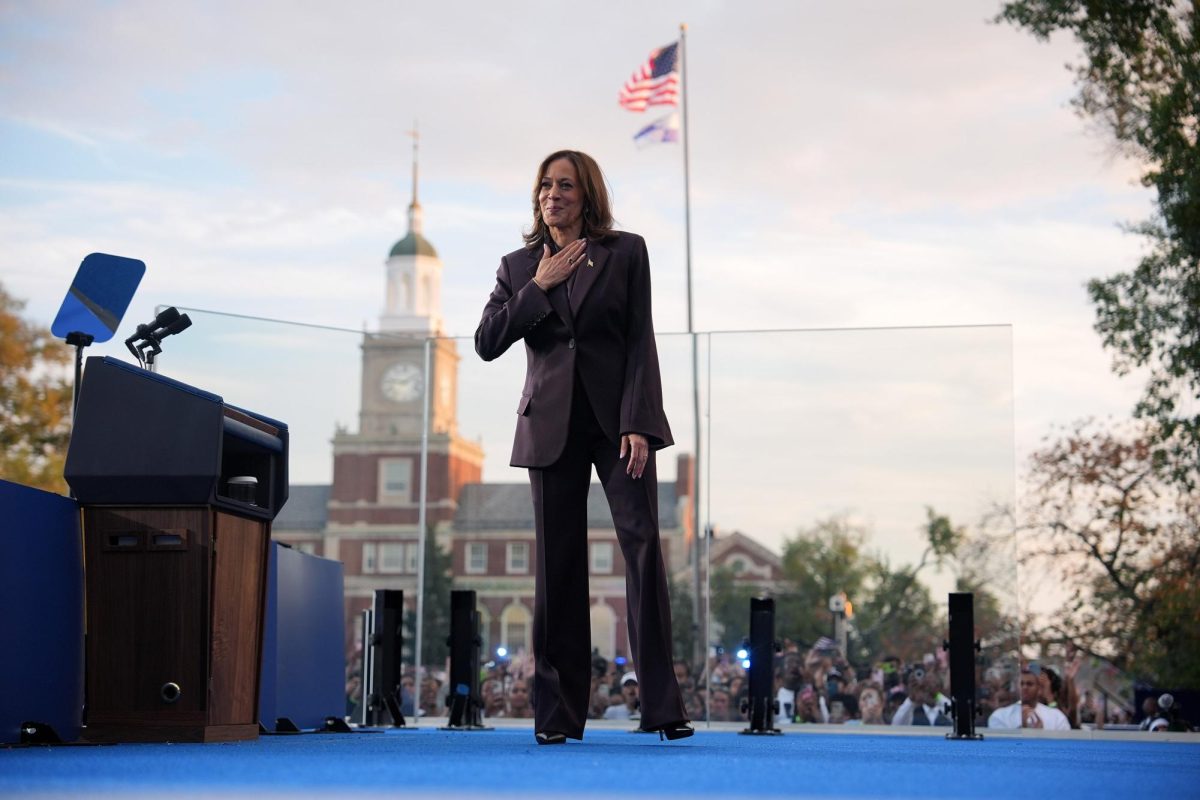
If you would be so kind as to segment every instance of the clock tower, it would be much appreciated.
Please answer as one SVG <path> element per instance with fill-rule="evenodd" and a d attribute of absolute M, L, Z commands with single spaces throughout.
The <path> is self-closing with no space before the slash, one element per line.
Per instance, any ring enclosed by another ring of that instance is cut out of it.
<path fill-rule="evenodd" d="M 347 611 L 351 615 L 369 605 L 375 588 L 415 589 L 423 415 L 427 397 L 429 403 L 427 522 L 436 529 L 447 531 L 454 518 L 462 485 L 481 481 L 483 453 L 478 443 L 459 438 L 457 422 L 457 379 L 459 358 L 456 342 L 444 336 L 440 302 L 442 264 L 432 244 L 423 235 L 422 210 L 418 200 L 416 134 L 414 130 L 412 201 L 408 209 L 408 232 L 391 249 L 385 264 L 384 304 L 377 331 L 364 333 L 361 349 L 362 361 L 358 431 L 337 430 L 333 440 L 334 474 L 327 510 L 324 555 L 341 560 L 345 567 Z M 426 342 L 430 360 L 426 371 Z"/>

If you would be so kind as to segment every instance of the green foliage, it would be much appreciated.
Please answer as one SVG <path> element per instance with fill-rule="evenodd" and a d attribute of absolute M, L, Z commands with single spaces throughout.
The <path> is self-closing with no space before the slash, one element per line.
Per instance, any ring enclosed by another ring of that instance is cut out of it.
<path fill-rule="evenodd" d="M 864 595 L 864 586 L 870 575 L 874 560 L 861 551 L 867 533 L 842 518 L 835 517 L 818 523 L 785 542 L 783 556 L 783 570 L 786 586 L 776 599 L 776 628 L 778 637 L 809 644 L 832 633 L 833 618 L 828 609 L 829 597 L 843 591 L 856 606 Z"/>
<path fill-rule="evenodd" d="M 671 579 L 668 587 L 671 611 L 673 657 L 692 663 L 697 634 L 695 617 L 693 611 L 693 595 L 686 580 L 678 581 Z"/>
<path fill-rule="evenodd" d="M 927 518 L 926 533 L 929 544 L 928 554 L 933 556 L 939 569 L 946 559 L 955 555 L 965 538 L 965 529 L 954 527 L 948 517 L 936 513 L 931 507 L 926 507 Z"/>
<path fill-rule="evenodd" d="M 1152 443 L 1159 464 L 1168 468 L 1173 479 L 1190 488 L 1200 460 L 1200 413 L 1188 399 L 1200 396 L 1200 23 L 1197 3 L 1174 0 L 1019 0 L 1006 3 L 997 20 L 1008 22 L 1044 40 L 1057 32 L 1071 33 L 1083 49 L 1085 62 L 1075 68 L 1080 92 L 1073 102 L 1080 115 L 1097 121 L 1110 132 L 1121 149 L 1144 164 L 1142 182 L 1156 192 L 1156 212 L 1152 219 L 1130 228 L 1147 237 L 1151 248 L 1134 270 L 1089 282 L 1088 290 L 1096 310 L 1095 327 L 1114 356 L 1114 370 L 1123 375 L 1142 368 L 1150 375 L 1135 415 L 1154 422 Z"/>
<path fill-rule="evenodd" d="M 424 561 L 424 596 L 421 665 L 433 668 L 442 668 L 449 656 L 449 647 L 446 641 L 449 635 L 452 580 L 452 557 L 439 543 L 432 528 L 427 532 Z M 412 649 L 415 645 L 415 624 L 416 616 L 415 608 L 405 611 L 405 636 L 404 659 L 408 661 L 412 660 Z"/>
<path fill-rule="evenodd" d="M 721 645 L 729 652 L 735 651 L 744 639 L 749 636 L 750 600 L 755 597 L 765 594 L 754 586 L 736 582 L 734 571 L 726 567 L 719 567 L 712 571 L 710 579 L 710 617 L 714 625 L 714 632 L 719 629 L 720 633 L 713 636 L 713 640 Z"/>
<path fill-rule="evenodd" d="M 1026 493 L 1022 564 L 1033 569 L 1045 568 L 1072 593 L 1062 611 L 1034 633 L 1043 644 L 1066 644 L 1110 661 L 1115 667 L 1158 685 L 1200 688 L 1200 597 L 1195 580 L 1200 571 L 1200 497 L 1177 481 L 1164 480 L 1157 468 L 1153 433 L 1143 426 L 1129 431 L 1111 431 L 1082 421 L 1030 457 L 1030 491 Z"/>
<path fill-rule="evenodd" d="M 865 532 L 837 519 L 822 522 L 789 544 L 785 554 L 785 574 L 798 578 L 798 587 L 809 586 L 796 597 L 804 607 L 788 609 L 801 626 L 798 634 L 801 641 L 811 641 L 817 636 L 830 634 L 833 620 L 827 605 L 830 595 L 844 590 L 853 603 L 854 617 L 849 627 L 848 656 L 853 663 L 867 664 L 883 655 L 895 655 L 907 661 L 919 661 L 924 654 L 936 649 L 944 638 L 945 621 L 940 615 L 938 605 L 920 578 L 932 565 L 941 568 L 951 561 L 961 572 L 960 552 L 970 539 L 964 528 L 954 526 L 949 518 L 927 507 L 923 530 L 927 544 L 917 563 L 894 567 L 885 556 L 864 552 Z M 986 580 L 979 578 L 971 588 L 985 606 L 999 606 L 999 602 L 988 590 Z"/>
<path fill-rule="evenodd" d="M 850 655 L 854 661 L 867 662 L 885 654 L 897 656 L 907 662 L 920 662 L 923 654 L 937 648 L 944 636 L 944 627 L 938 617 L 937 608 L 927 587 L 917 580 L 919 569 L 909 566 L 893 570 L 885 559 L 871 559 L 868 584 L 871 588 L 855 605 L 855 623 Z"/>
<path fill-rule="evenodd" d="M 1016 608 L 1018 558 L 1016 545 L 1015 522 L 1009 510 L 997 510 L 985 518 L 974 533 L 961 542 L 955 557 L 957 572 L 955 591 L 973 593 L 975 631 L 985 662 L 1008 658 L 1019 651 L 1022 632 L 1019 621 L 1006 610 Z"/>
<path fill-rule="evenodd" d="M 67 492 L 62 472 L 69 435 L 70 419 L 71 385 L 62 367 L 70 361 L 70 348 L 49 336 L 49 331 L 20 317 L 25 304 L 9 295 L 0 284 L 0 476 L 7 480 L 59 493 Z"/>
<path fill-rule="evenodd" d="M 776 638 L 809 646 L 822 636 L 833 636 L 834 618 L 829 606 L 830 597 L 844 591 L 853 605 L 853 617 L 848 622 L 848 659 L 853 664 L 867 665 L 887 654 L 914 662 L 941 645 L 947 624 L 927 587 L 919 579 L 933 564 L 954 566 L 958 574 L 958 589 L 975 593 L 977 632 L 991 648 L 1010 654 L 1016 652 L 1016 623 L 1004 611 L 1001 596 L 1011 593 L 1015 579 L 1015 555 L 1001 549 L 1012 540 L 1012 526 L 997 525 L 997 533 L 972 535 L 929 507 L 923 529 L 927 545 L 917 563 L 894 568 L 886 558 L 866 551 L 867 531 L 839 517 L 820 521 L 785 542 L 782 563 L 783 579 L 775 586 L 759 586 L 740 580 L 729 568 L 715 568 L 710 576 L 712 622 L 722 630 L 718 641 L 728 650 L 734 649 L 748 633 L 750 597 L 770 595 L 776 600 Z"/>

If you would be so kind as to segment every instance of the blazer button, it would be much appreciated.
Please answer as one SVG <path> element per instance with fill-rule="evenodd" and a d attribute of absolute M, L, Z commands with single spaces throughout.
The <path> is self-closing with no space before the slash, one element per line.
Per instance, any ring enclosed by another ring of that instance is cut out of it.
<path fill-rule="evenodd" d="M 571 338 L 568 343 L 568 345 L 569 349 L 574 350 L 576 347 L 576 343 L 574 338 Z"/>

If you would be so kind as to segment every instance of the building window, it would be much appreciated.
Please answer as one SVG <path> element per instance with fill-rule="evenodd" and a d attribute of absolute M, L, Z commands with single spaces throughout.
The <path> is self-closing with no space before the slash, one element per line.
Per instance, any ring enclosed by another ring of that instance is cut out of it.
<path fill-rule="evenodd" d="M 378 546 L 378 571 L 382 573 L 398 573 L 404 571 L 405 561 L 405 543 L 397 542 L 381 542 Z"/>
<path fill-rule="evenodd" d="M 732 570 L 735 574 L 739 574 L 747 570 L 745 561 L 740 558 L 732 560 L 731 567 Z"/>
<path fill-rule="evenodd" d="M 362 574 L 373 574 L 377 572 L 377 545 L 373 542 L 364 542 L 362 546 Z"/>
<path fill-rule="evenodd" d="M 487 544 L 476 542 L 466 544 L 466 557 L 465 572 L 471 574 L 483 574 L 487 572 Z"/>
<path fill-rule="evenodd" d="M 506 549 L 506 569 L 508 574 L 528 574 L 528 554 L 529 550 L 528 543 L 522 542 L 517 543 L 508 543 Z"/>
<path fill-rule="evenodd" d="M 412 475 L 413 467 L 412 460 L 408 458 L 386 458 L 379 461 L 379 496 L 381 501 L 410 502 L 412 498 Z"/>
<path fill-rule="evenodd" d="M 522 605 L 514 603 L 504 609 L 501 615 L 501 641 L 497 643 L 505 645 L 511 654 L 523 649 L 528 653 L 531 649 L 530 637 L 531 627 L 531 615 L 528 609 Z"/>
<path fill-rule="evenodd" d="M 593 542 L 590 546 L 590 562 L 592 574 L 611 574 L 613 570 L 613 544 L 610 542 Z"/>
<path fill-rule="evenodd" d="M 418 570 L 419 556 L 420 555 L 419 544 L 414 542 L 405 544 L 405 572 L 412 574 L 416 574 Z"/>

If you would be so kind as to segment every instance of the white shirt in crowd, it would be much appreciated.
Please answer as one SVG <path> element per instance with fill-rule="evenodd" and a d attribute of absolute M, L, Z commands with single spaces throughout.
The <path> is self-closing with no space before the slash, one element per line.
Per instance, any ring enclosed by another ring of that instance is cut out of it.
<path fill-rule="evenodd" d="M 630 711 L 625 703 L 610 706 L 604 710 L 603 718 L 607 720 L 633 720 L 640 719 L 640 711 Z"/>
<path fill-rule="evenodd" d="M 776 699 L 779 709 L 775 716 L 775 724 L 794 724 L 794 716 L 796 712 L 796 692 L 782 686 L 778 691 Z M 818 694 L 818 712 L 822 723 L 829 723 L 829 712 L 825 697 Z"/>
<path fill-rule="evenodd" d="M 934 725 L 939 713 L 948 718 L 950 717 L 950 700 L 939 692 L 936 697 L 934 705 L 923 705 L 925 715 L 930 725 Z M 892 718 L 891 725 L 912 725 L 915 707 L 910 698 L 906 698 Z"/>
<path fill-rule="evenodd" d="M 998 709 L 991 714 L 988 720 L 988 728 L 1015 729 L 1035 726 L 1023 726 L 1023 717 L 1022 706 L 1020 702 Z M 1048 730 L 1070 730 L 1070 725 L 1066 716 L 1057 709 L 1038 703 L 1033 713 L 1040 719 L 1042 728 Z"/>

